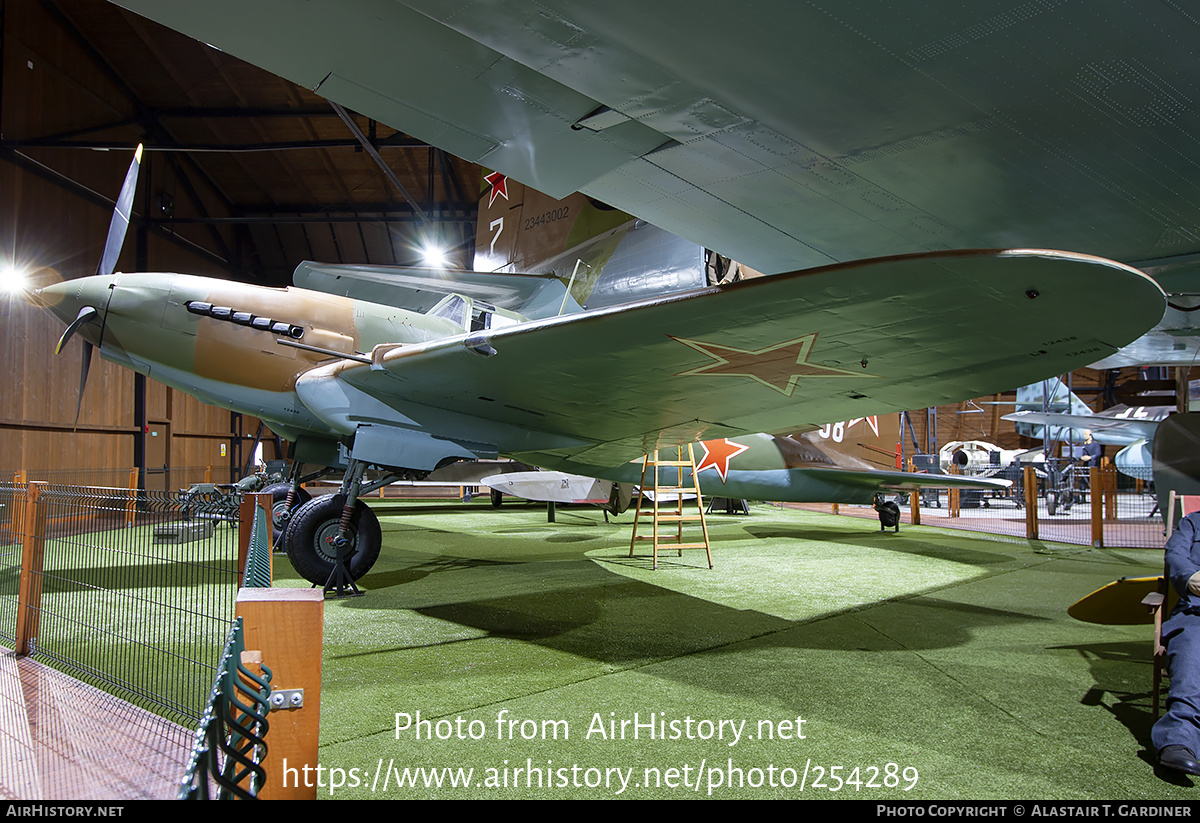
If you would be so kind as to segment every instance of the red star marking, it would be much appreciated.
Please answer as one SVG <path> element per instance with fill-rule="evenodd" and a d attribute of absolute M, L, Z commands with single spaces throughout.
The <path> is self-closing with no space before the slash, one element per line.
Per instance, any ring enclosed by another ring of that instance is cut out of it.
<path fill-rule="evenodd" d="M 696 467 L 696 474 L 708 468 L 715 468 L 721 479 L 722 483 L 726 483 L 730 460 L 734 457 L 750 448 L 749 446 L 733 442 L 727 439 L 704 441 L 699 444 L 704 448 L 705 454 L 702 460 Z"/>
<path fill-rule="evenodd" d="M 507 177 L 499 172 L 492 172 L 483 178 L 491 187 L 489 199 L 489 209 L 498 196 L 502 196 L 505 200 L 509 200 L 507 189 Z"/>
<path fill-rule="evenodd" d="M 864 372 L 816 365 L 808 363 L 817 337 L 817 332 L 756 350 L 745 350 L 719 344 L 671 337 L 675 340 L 713 358 L 715 362 L 683 372 L 676 376 L 717 375 L 743 376 L 790 397 L 799 379 L 811 377 L 875 377 Z"/>
<path fill-rule="evenodd" d="M 879 432 L 878 415 L 862 418 L 855 418 L 847 422 L 846 427 L 848 429 L 856 423 L 865 420 L 867 424 L 872 430 L 877 438 L 880 436 Z"/>

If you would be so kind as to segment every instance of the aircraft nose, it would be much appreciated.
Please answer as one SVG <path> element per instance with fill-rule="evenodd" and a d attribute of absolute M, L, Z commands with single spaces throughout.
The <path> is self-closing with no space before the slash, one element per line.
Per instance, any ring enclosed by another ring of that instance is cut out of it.
<path fill-rule="evenodd" d="M 61 351 L 68 341 L 77 333 L 92 345 L 100 345 L 103 326 L 102 317 L 109 304 L 111 290 L 116 284 L 116 275 L 87 277 L 48 285 L 30 292 L 29 297 L 32 302 L 51 313 L 67 326 L 55 349 L 56 353 Z"/>
<path fill-rule="evenodd" d="M 115 285 L 116 277 L 107 275 L 86 277 L 45 286 L 30 292 L 30 299 L 38 306 L 50 312 L 65 324 L 70 324 L 76 319 L 83 308 L 89 307 L 103 313 L 111 288 Z"/>

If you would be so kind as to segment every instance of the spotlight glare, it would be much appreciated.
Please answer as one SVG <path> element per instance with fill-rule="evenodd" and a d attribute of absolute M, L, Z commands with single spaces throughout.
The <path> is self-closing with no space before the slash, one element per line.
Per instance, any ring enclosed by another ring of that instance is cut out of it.
<path fill-rule="evenodd" d="M 434 268 L 442 268 L 447 266 L 448 260 L 445 250 L 439 246 L 431 244 L 421 246 L 420 252 L 424 264 L 429 267 Z"/>
<path fill-rule="evenodd" d="M 29 284 L 29 271 L 10 262 L 0 263 L 0 292 L 7 294 L 17 294 L 27 289 Z"/>

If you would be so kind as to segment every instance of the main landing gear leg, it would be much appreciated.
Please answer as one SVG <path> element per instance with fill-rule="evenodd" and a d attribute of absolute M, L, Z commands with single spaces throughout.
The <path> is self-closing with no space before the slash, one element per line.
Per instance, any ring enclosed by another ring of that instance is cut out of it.
<path fill-rule="evenodd" d="M 349 554 L 355 547 L 356 534 L 351 527 L 356 505 L 366 505 L 357 503 L 365 466 L 361 461 L 351 460 L 342 485 L 340 494 L 344 499 L 337 530 L 331 541 L 335 550 L 333 568 L 323 590 L 325 595 L 339 597 L 363 595 L 357 587 L 347 565 Z"/>
<path fill-rule="evenodd" d="M 274 552 L 285 552 L 284 534 L 295 510 L 313 498 L 301 485 L 303 464 L 297 461 L 293 461 L 287 481 L 273 484 L 265 488 L 263 492 L 272 494 L 272 516 L 274 535 Z"/>
<path fill-rule="evenodd" d="M 353 596 L 362 594 L 353 582 L 368 572 L 378 558 L 381 547 L 381 530 L 377 517 L 359 498 L 365 464 L 351 459 L 339 493 L 316 498 L 295 510 L 285 535 L 284 542 L 290 561 L 300 575 L 316 586 L 322 586 L 326 594 Z"/>

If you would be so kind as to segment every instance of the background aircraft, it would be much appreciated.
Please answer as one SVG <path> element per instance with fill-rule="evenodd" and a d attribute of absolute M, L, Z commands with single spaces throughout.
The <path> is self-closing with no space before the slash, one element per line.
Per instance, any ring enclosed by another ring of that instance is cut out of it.
<path fill-rule="evenodd" d="M 1091 431 L 1095 442 L 1122 447 L 1113 457 L 1113 463 L 1125 474 L 1143 480 L 1151 480 L 1153 443 L 1159 424 L 1175 411 L 1174 406 L 1158 405 L 1134 406 L 1121 404 L 1098 413 L 1094 412 L 1057 377 L 1023 387 L 1017 391 L 1017 411 L 1002 418 L 1013 422 L 1018 433 L 1026 436 L 1050 440 L 1076 445 L 1084 443 L 1084 431 Z M 1189 386 L 1189 393 L 1193 398 L 1200 394 L 1200 381 Z M 1046 406 L 1050 411 L 1043 411 L 1043 396 L 1049 396 Z"/>
<path fill-rule="evenodd" d="M 697 472 L 702 495 L 772 501 L 870 503 L 877 492 L 956 488 L 990 491 L 1007 489 L 1009 481 L 903 472 L 881 468 L 879 460 L 872 461 L 863 457 L 884 454 L 878 420 L 861 419 L 836 423 L 839 433 L 835 440 L 833 425 L 794 436 L 776 437 L 762 433 L 700 442 L 695 448 Z M 595 487 L 592 479 L 555 472 L 557 484 L 546 485 L 547 478 L 532 472 L 528 477 L 501 476 L 488 485 L 529 499 L 574 502 L 584 498 L 609 500 L 609 490 Z M 641 460 L 600 470 L 608 481 L 630 484 L 641 482 Z M 691 470 L 660 469 L 660 483 L 667 485 L 691 485 Z M 896 435 L 889 440 L 894 446 Z"/>
<path fill-rule="evenodd" d="M 1035 455 L 1029 450 L 1009 450 L 985 441 L 972 440 L 968 441 L 951 441 L 943 445 L 939 450 L 939 462 L 943 471 L 948 471 L 955 466 L 965 475 L 984 476 L 993 476 L 1020 463 L 1033 463 Z"/>

